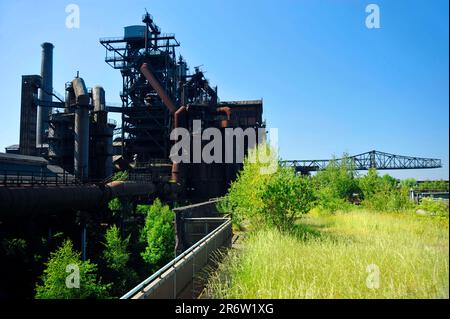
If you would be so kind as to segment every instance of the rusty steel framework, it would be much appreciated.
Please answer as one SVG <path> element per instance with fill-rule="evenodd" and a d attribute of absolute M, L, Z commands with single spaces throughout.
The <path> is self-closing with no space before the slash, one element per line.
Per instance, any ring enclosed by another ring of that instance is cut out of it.
<path fill-rule="evenodd" d="M 171 117 L 154 89 L 146 84 L 145 79 L 140 71 L 140 66 L 145 62 L 151 64 L 153 73 L 169 96 L 175 97 L 176 91 L 176 62 L 175 47 L 179 46 L 179 42 L 175 38 L 173 34 L 161 34 L 160 28 L 155 25 L 151 16 L 147 12 L 142 19 L 146 27 L 144 36 L 126 36 L 119 38 L 104 38 L 99 41 L 107 49 L 105 60 L 112 68 L 120 70 L 123 80 L 123 88 L 120 94 L 122 102 L 122 127 L 121 131 L 122 143 L 122 155 L 129 157 L 137 154 L 142 162 L 154 158 L 165 158 L 168 154 L 168 138 Z"/>
<path fill-rule="evenodd" d="M 280 161 L 281 165 L 286 166 L 295 167 L 296 172 L 305 173 L 322 170 L 332 163 L 341 164 L 344 159 L 350 162 L 356 170 L 367 170 L 371 168 L 375 168 L 379 170 L 402 169 L 416 169 L 441 168 L 442 164 L 440 159 L 430 158 L 424 158 L 399 155 L 372 150 L 371 151 L 345 158 L 320 160 L 290 160 Z"/>

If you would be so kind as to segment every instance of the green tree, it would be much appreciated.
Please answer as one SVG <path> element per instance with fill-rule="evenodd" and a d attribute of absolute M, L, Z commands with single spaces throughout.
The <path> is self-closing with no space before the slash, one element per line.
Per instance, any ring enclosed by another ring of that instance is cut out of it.
<path fill-rule="evenodd" d="M 222 207 L 223 211 L 233 212 L 233 220 L 240 222 L 248 221 L 255 230 L 261 227 L 276 227 L 283 230 L 291 228 L 294 223 L 296 218 L 310 210 L 313 200 L 313 193 L 309 178 L 297 176 L 292 168 L 279 167 L 276 153 L 267 145 L 260 145 L 257 149 L 251 150 L 248 157 L 245 159 L 243 169 L 239 174 L 235 182 L 232 183 Z M 268 155 L 262 161 L 260 154 L 263 152 Z"/>
<path fill-rule="evenodd" d="M 448 191 L 449 189 L 449 185 L 448 181 L 440 180 L 430 181 L 428 180 L 418 184 L 417 187 L 418 190 L 425 190 L 444 191 Z"/>
<path fill-rule="evenodd" d="M 410 189 L 415 188 L 417 185 L 417 181 L 413 178 L 407 178 L 400 181 L 400 186 L 405 188 Z"/>
<path fill-rule="evenodd" d="M 175 240 L 174 223 L 174 213 L 167 205 L 163 205 L 159 199 L 156 199 L 152 205 L 139 205 L 136 209 L 140 212 L 146 214 L 145 224 L 141 232 L 141 241 L 146 244 L 145 251 L 141 253 L 141 255 L 145 262 L 151 266 L 153 271 L 157 270 L 161 266 L 170 260 L 174 257 Z"/>
<path fill-rule="evenodd" d="M 353 195 L 360 192 L 353 161 L 345 153 L 341 160 L 332 160 L 326 168 L 326 169 L 319 171 L 313 178 L 313 182 L 315 190 L 315 194 L 319 208 L 332 212 L 341 209 L 347 209 L 350 204 L 349 202 L 353 199 Z"/>
<path fill-rule="evenodd" d="M 235 225 L 240 225 L 245 220 L 250 222 L 254 228 L 264 224 L 264 213 L 265 204 L 262 197 L 266 187 L 272 174 L 266 174 L 263 169 L 269 165 L 261 160 L 254 154 L 258 154 L 260 148 L 264 147 L 269 156 L 269 162 L 277 162 L 275 169 L 278 169 L 277 159 L 274 152 L 267 146 L 263 145 L 249 151 L 249 155 L 244 160 L 243 168 L 239 173 L 237 178 L 231 185 L 221 208 L 221 211 L 232 212 L 233 216 L 232 220 Z"/>
<path fill-rule="evenodd" d="M 309 178 L 307 177 L 296 176 L 293 169 L 284 167 L 279 169 L 276 173 L 272 175 L 262 193 L 262 198 L 264 205 L 263 215 L 265 220 L 268 225 L 276 227 L 281 230 L 288 230 L 292 228 L 296 219 L 302 215 L 307 213 L 312 207 L 314 200 L 313 190 Z"/>
<path fill-rule="evenodd" d="M 107 298 L 110 285 L 106 285 L 97 280 L 96 272 L 98 266 L 88 261 L 81 261 L 81 254 L 73 249 L 73 245 L 70 240 L 66 240 L 56 251 L 51 253 L 42 277 L 42 284 L 36 284 L 36 299 L 75 299 L 98 298 Z M 79 273 L 79 283 L 78 288 L 76 283 L 78 279 L 74 279 L 73 284 L 76 286 L 67 285 L 70 276 L 75 276 Z"/>
<path fill-rule="evenodd" d="M 370 209 L 378 211 L 399 211 L 409 209 L 414 205 L 409 198 L 409 190 L 410 188 L 408 183 L 400 183 L 394 178 L 386 174 L 380 177 L 375 169 L 370 169 L 368 173 L 359 179 L 359 185 L 364 199 L 362 203 L 365 206 Z"/>
<path fill-rule="evenodd" d="M 105 249 L 103 253 L 104 257 L 107 262 L 109 268 L 116 271 L 124 270 L 129 259 L 130 255 L 127 251 L 127 247 L 129 242 L 130 236 L 126 238 L 122 239 L 120 236 L 119 230 L 116 225 L 112 225 L 106 232 L 105 237 L 106 242 L 105 244 Z"/>
<path fill-rule="evenodd" d="M 105 261 L 107 269 L 109 270 L 108 277 L 113 282 L 112 289 L 112 295 L 119 296 L 123 294 L 127 288 L 137 283 L 138 277 L 135 271 L 127 266 L 130 259 L 130 253 L 127 251 L 130 239 L 130 236 L 122 239 L 120 235 L 120 230 L 115 224 L 106 231 L 105 238 L 105 249 L 103 252 L 103 257 Z"/>

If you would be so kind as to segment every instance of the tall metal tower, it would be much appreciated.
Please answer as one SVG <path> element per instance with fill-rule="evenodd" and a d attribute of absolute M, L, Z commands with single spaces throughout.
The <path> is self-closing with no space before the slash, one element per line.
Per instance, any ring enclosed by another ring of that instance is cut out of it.
<path fill-rule="evenodd" d="M 176 104 L 180 106 L 179 85 L 185 81 L 186 73 L 185 64 L 177 63 L 175 48 L 179 46 L 179 42 L 175 38 L 174 34 L 162 34 L 159 27 L 155 24 L 151 15 L 147 13 L 142 16 L 142 22 L 146 25 L 136 25 L 124 27 L 124 36 L 119 38 L 106 38 L 100 39 L 100 43 L 106 48 L 106 62 L 115 69 L 120 69 L 123 80 L 123 88 L 120 95 L 122 102 L 122 155 L 129 160 L 136 156 L 138 161 L 148 161 L 152 159 L 168 159 L 170 147 L 169 138 L 172 117 L 153 87 L 149 85 L 140 70 L 141 65 L 145 63 L 168 95 Z"/>

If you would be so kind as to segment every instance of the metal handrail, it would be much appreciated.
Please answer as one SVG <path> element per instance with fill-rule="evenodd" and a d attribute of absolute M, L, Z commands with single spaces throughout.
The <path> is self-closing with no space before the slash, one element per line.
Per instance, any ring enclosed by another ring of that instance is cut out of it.
<path fill-rule="evenodd" d="M 32 185 L 63 185 L 74 184 L 78 183 L 75 177 L 71 175 L 64 171 L 63 173 L 57 173 L 39 172 L 15 170 L 2 170 L 3 175 L 1 179 L 0 184 L 5 185 L 19 185 L 23 184 Z"/>
<path fill-rule="evenodd" d="M 175 266 L 179 261 L 183 259 L 206 241 L 212 237 L 226 227 L 231 223 L 231 218 L 223 218 L 225 222 L 197 242 L 192 246 L 171 261 L 160 269 L 155 273 L 143 281 L 127 293 L 123 295 L 120 299 L 128 299 L 146 287 L 150 283 L 154 280 L 160 277 L 165 272 L 169 269 Z"/>

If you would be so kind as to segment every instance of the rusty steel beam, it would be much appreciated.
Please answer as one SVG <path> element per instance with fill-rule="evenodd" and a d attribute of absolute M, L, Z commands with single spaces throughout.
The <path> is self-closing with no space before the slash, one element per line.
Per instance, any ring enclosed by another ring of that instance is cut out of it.
<path fill-rule="evenodd" d="M 149 69 L 147 63 L 143 63 L 140 69 L 143 74 L 153 88 L 161 99 L 165 106 L 169 109 L 170 113 L 174 113 L 177 109 L 177 108 L 171 99 L 167 94 L 153 74 Z"/>

